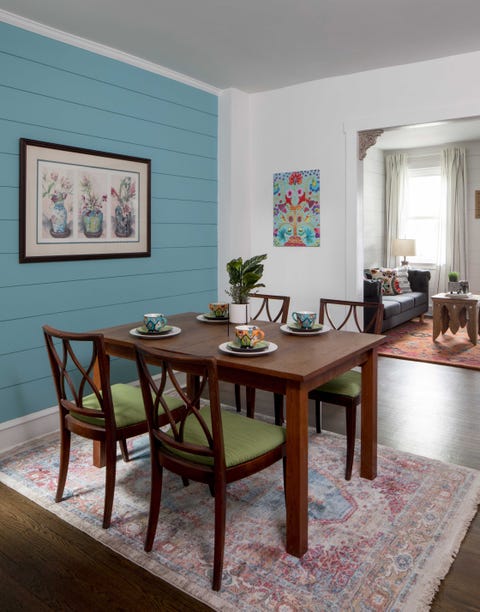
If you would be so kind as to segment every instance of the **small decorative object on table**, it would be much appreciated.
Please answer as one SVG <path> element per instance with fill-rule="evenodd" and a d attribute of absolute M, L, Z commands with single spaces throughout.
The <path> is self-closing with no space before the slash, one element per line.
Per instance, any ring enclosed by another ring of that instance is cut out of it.
<path fill-rule="evenodd" d="M 249 323 L 249 293 L 254 289 L 266 286 L 259 282 L 263 274 L 264 267 L 261 262 L 266 259 L 267 253 L 247 259 L 245 263 L 241 257 L 234 259 L 227 263 L 226 269 L 229 275 L 230 288 L 225 292 L 232 297 L 232 303 L 229 308 L 229 314 L 230 322 L 234 323 L 245 324 Z"/>
<path fill-rule="evenodd" d="M 461 291 L 459 280 L 459 276 L 457 272 L 453 271 L 448 273 L 448 291 L 451 293 L 460 293 Z"/>

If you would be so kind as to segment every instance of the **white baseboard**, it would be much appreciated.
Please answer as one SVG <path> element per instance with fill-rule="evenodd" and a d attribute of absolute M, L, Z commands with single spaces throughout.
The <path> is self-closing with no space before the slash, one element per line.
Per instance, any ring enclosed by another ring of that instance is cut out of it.
<path fill-rule="evenodd" d="M 0 454 L 8 451 L 15 447 L 39 437 L 52 433 L 59 430 L 58 413 L 58 407 L 54 406 L 37 412 L 27 416 L 17 418 L 0 424 Z"/>
<path fill-rule="evenodd" d="M 0 424 L 0 455 L 8 451 L 31 440 L 59 431 L 59 420 L 58 407 L 54 406 L 34 413 L 30 415 L 10 420 Z M 139 380 L 129 382 L 134 386 L 139 386 Z M 160 374 L 153 376 L 155 380 L 160 378 Z"/>

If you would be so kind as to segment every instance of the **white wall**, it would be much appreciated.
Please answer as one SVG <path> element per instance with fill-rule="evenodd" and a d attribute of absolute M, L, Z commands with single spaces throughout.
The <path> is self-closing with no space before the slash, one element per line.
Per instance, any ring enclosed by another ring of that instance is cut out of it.
<path fill-rule="evenodd" d="M 467 211 L 468 245 L 468 278 L 471 290 L 478 294 L 480 293 L 480 220 L 475 218 L 475 190 L 480 190 L 480 141 L 472 141 L 458 144 L 464 146 L 467 154 L 467 200 L 468 204 Z"/>
<path fill-rule="evenodd" d="M 363 200 L 364 246 L 364 259 L 365 267 L 385 266 L 384 248 L 385 228 L 385 167 L 384 152 L 373 145 L 368 151 L 363 164 L 363 171 L 364 193 Z"/>
<path fill-rule="evenodd" d="M 292 297 L 292 308 L 318 308 L 319 297 L 351 297 L 360 291 L 363 262 L 363 212 L 358 203 L 363 181 L 362 163 L 357 160 L 357 131 L 362 130 L 480 115 L 480 81 L 475 78 L 480 64 L 480 52 L 458 56 L 310 82 L 289 88 L 250 95 L 250 105 L 243 105 L 238 116 L 233 112 L 230 117 L 234 125 L 249 125 L 251 174 L 250 205 L 252 216 L 250 227 L 251 255 L 267 251 L 265 281 L 270 292 L 289 293 Z M 321 219 L 321 248 L 281 248 L 272 246 L 272 176 L 275 172 L 319 167 L 321 183 L 320 209 Z M 231 194 L 244 190 L 245 175 L 232 165 L 229 176 L 219 175 L 220 184 L 228 178 Z M 219 230 L 225 244 L 236 241 L 238 229 L 222 223 Z M 220 198 L 220 209 L 231 210 L 231 202 Z M 219 269 L 225 265 L 220 256 Z"/>

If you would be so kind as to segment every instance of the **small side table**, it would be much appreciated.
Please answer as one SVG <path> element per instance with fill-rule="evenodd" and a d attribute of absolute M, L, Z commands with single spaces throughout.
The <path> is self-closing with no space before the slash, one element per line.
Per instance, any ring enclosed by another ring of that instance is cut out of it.
<path fill-rule="evenodd" d="M 444 334 L 448 329 L 455 335 L 460 327 L 467 329 L 468 336 L 472 344 L 476 345 L 478 339 L 479 319 L 478 308 L 480 297 L 479 295 L 471 295 L 464 297 L 454 294 L 450 294 L 440 293 L 432 297 L 433 307 L 433 342 L 440 333 Z"/>

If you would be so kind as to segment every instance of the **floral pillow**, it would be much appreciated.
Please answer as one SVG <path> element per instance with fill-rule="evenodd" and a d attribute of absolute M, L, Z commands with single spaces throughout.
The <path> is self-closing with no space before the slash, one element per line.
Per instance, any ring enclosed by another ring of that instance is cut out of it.
<path fill-rule="evenodd" d="M 400 293 L 408 293 L 412 291 L 408 276 L 408 267 L 403 266 L 395 269 L 397 279 L 399 283 L 400 289 Z"/>
<path fill-rule="evenodd" d="M 397 277 L 395 269 L 383 268 L 371 268 L 370 272 L 372 279 L 378 279 L 382 281 L 382 295 L 394 295 L 402 293 L 399 281 Z"/>

